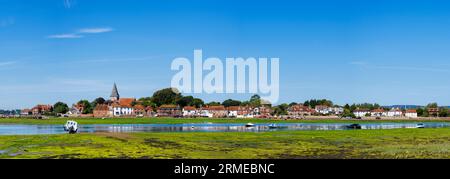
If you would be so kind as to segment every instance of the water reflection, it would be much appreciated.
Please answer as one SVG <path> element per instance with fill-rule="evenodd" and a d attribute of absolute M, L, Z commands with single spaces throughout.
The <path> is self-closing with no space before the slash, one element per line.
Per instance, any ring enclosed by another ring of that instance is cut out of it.
<path fill-rule="evenodd" d="M 253 127 L 245 127 L 245 124 L 213 124 L 210 123 L 206 124 L 135 124 L 113 125 L 79 125 L 79 132 L 84 133 L 106 132 L 113 133 L 147 132 L 258 132 L 273 131 L 296 130 L 350 130 L 346 127 L 351 124 L 337 123 L 311 123 L 307 124 L 303 123 L 297 123 L 277 124 L 276 127 L 269 127 L 271 124 L 257 124 Z M 57 125 L 0 125 L 0 135 L 23 135 L 46 134 L 61 134 L 66 133 L 63 128 L 63 126 Z M 373 123 L 369 124 L 362 124 L 360 128 L 364 130 L 385 129 L 414 128 L 417 128 L 417 123 Z M 425 123 L 425 128 L 435 128 L 450 127 L 450 123 Z"/>

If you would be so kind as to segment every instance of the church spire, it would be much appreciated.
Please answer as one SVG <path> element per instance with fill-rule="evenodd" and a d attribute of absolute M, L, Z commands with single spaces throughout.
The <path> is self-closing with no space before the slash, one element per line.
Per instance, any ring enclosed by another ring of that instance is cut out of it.
<path fill-rule="evenodd" d="M 116 83 L 114 83 L 114 84 L 111 95 L 110 97 L 111 101 L 118 101 L 120 97 L 119 93 L 118 92 Z"/>

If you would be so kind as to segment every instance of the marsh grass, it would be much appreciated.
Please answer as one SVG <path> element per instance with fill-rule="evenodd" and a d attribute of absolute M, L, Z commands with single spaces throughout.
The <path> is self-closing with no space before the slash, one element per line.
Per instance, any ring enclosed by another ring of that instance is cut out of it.
<path fill-rule="evenodd" d="M 148 159 L 183 159 L 187 158 L 198 159 L 303 159 L 307 158 L 315 159 L 319 158 L 332 159 L 336 158 L 351 159 L 382 158 L 393 159 L 400 158 L 404 159 L 421 158 L 450 158 L 450 129 L 445 127 L 440 129 L 408 129 L 374 130 L 324 131 L 288 131 L 253 133 L 242 133 L 228 132 L 206 133 L 199 132 L 187 133 L 133 133 L 125 134 L 107 133 L 64 135 L 4 136 L 0 136 L 0 158 L 48 158 L 52 159 L 71 158 L 91 159 L 96 158 L 107 158 L 120 159 L 124 158 L 137 159 L 141 158 Z"/>

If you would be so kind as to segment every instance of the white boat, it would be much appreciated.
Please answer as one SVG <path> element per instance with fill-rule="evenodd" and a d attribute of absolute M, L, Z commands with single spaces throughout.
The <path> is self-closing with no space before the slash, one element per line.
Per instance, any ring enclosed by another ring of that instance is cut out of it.
<path fill-rule="evenodd" d="M 425 128 L 425 125 L 421 123 L 422 124 L 418 124 L 417 123 L 416 128 Z"/>
<path fill-rule="evenodd" d="M 73 121 L 67 121 L 65 125 L 64 126 L 64 130 L 70 132 L 68 133 L 73 134 L 77 133 L 78 129 L 78 125 L 77 122 Z"/>
<path fill-rule="evenodd" d="M 270 124 L 269 127 L 268 125 L 269 129 L 277 129 L 279 127 L 277 125 L 273 123 L 274 124 Z"/>
<path fill-rule="evenodd" d="M 255 124 L 251 123 L 248 123 L 244 126 L 247 127 L 255 127 Z"/>

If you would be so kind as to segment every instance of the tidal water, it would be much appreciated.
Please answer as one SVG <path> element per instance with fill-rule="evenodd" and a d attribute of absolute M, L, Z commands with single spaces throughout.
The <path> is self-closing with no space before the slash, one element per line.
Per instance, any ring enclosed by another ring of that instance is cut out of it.
<path fill-rule="evenodd" d="M 246 127 L 245 124 L 221 124 L 201 123 L 199 124 L 115 124 L 83 125 L 79 125 L 79 133 L 95 133 L 99 132 L 116 133 L 150 132 L 255 132 L 301 130 L 307 131 L 322 130 L 355 130 L 346 128 L 351 123 L 291 123 L 277 124 L 275 128 L 270 126 L 270 124 L 257 124 L 253 127 Z M 26 135 L 49 134 L 61 134 L 68 133 L 64 130 L 62 125 L 0 125 L 0 135 Z M 371 123 L 367 124 L 361 124 L 361 130 L 384 129 L 416 128 L 418 123 Z M 450 123 L 435 123 L 431 122 L 429 123 L 423 123 L 426 128 L 437 128 L 450 127 Z"/>

